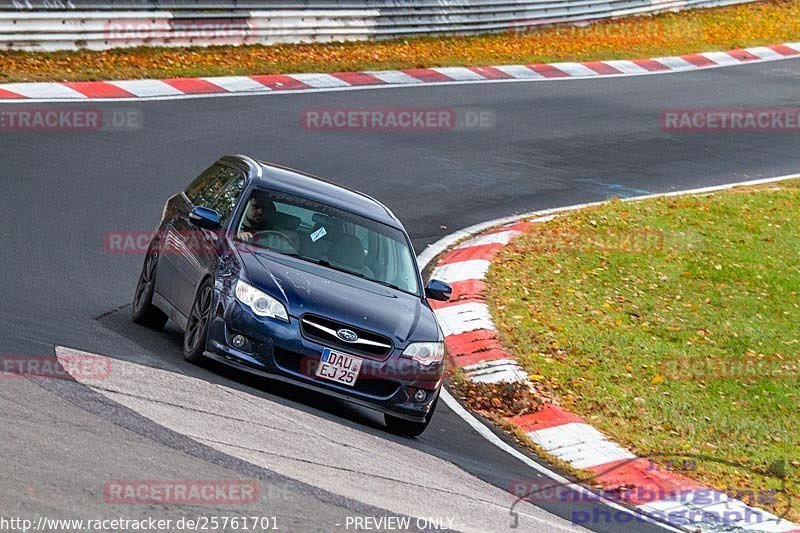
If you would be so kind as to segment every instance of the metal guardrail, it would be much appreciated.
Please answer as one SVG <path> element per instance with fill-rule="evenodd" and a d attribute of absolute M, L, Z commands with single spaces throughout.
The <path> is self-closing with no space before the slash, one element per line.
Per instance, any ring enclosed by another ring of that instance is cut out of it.
<path fill-rule="evenodd" d="M 84 48 L 97 49 L 138 46 L 171 46 L 233 44 L 273 44 L 280 43 L 361 40 L 439 34 L 470 34 L 504 31 L 522 31 L 539 26 L 557 23 L 586 23 L 611 18 L 744 3 L 754 0 L 365 0 L 276 0 L 108 0 L 101 2 L 89 0 L 0 0 L 0 49 L 50 50 Z"/>

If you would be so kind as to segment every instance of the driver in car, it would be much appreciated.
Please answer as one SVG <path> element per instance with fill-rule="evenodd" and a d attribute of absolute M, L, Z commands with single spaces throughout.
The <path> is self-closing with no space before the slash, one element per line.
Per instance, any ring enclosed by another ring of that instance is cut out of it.
<path fill-rule="evenodd" d="M 273 202 L 259 196 L 253 196 L 250 201 L 247 211 L 243 217 L 238 236 L 241 240 L 252 241 L 254 234 L 258 232 L 273 229 L 269 223 L 269 219 L 277 212 Z"/>
<path fill-rule="evenodd" d="M 250 200 L 247 210 L 242 219 L 238 234 L 239 239 L 247 242 L 251 242 L 262 232 L 277 232 L 284 236 L 295 248 L 299 242 L 299 237 L 295 231 L 290 231 L 279 223 L 279 214 L 273 202 L 267 198 L 254 194 Z"/>

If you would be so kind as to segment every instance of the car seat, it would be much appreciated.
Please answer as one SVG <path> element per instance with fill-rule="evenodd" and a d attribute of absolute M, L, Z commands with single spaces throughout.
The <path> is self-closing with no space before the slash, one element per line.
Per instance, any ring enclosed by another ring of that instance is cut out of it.
<path fill-rule="evenodd" d="M 365 265 L 365 254 L 363 246 L 360 240 L 354 236 L 350 235 L 342 235 L 331 247 L 328 253 L 328 260 L 330 264 L 365 276 L 369 278 L 375 278 L 370 268 Z"/>
<path fill-rule="evenodd" d="M 309 234 L 301 233 L 301 250 L 304 255 L 319 259 L 327 259 L 329 251 L 333 243 L 337 241 L 344 233 L 342 222 L 329 216 L 319 213 L 315 213 L 312 218 L 315 224 Z M 313 242 L 310 235 L 325 227 L 325 235 Z"/>

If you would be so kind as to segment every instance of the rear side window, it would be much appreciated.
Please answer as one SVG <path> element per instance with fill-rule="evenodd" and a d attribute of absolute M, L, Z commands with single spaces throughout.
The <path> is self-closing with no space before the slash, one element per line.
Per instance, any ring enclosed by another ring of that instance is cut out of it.
<path fill-rule="evenodd" d="M 225 222 L 233 211 L 241 194 L 245 181 L 244 175 L 239 171 L 215 163 L 194 180 L 185 190 L 185 194 L 193 205 L 206 207 L 216 210 L 221 216 L 221 222 Z"/>
<path fill-rule="evenodd" d="M 223 224 L 227 221 L 236 206 L 244 186 L 245 180 L 244 176 L 238 171 L 228 168 L 223 168 L 221 175 L 224 179 L 223 185 L 216 198 L 206 205 L 219 213 Z"/>
<path fill-rule="evenodd" d="M 187 188 L 184 192 L 193 205 L 210 207 L 208 204 L 216 198 L 218 194 L 225 184 L 226 179 L 223 173 L 228 168 L 221 165 L 214 164 L 198 176 Z"/>

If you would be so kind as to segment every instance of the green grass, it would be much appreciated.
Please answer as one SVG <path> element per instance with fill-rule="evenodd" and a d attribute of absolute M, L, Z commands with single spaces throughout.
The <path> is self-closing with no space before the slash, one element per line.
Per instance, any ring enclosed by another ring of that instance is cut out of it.
<path fill-rule="evenodd" d="M 616 201 L 539 224 L 503 251 L 488 274 L 488 298 L 502 339 L 532 375 L 540 375 L 559 401 L 640 455 L 708 456 L 714 460 L 700 460 L 688 475 L 725 490 L 770 489 L 784 487 L 787 495 L 800 497 L 800 430 L 798 357 L 800 341 L 800 183 L 791 181 L 757 189 L 741 189 L 712 195 L 629 202 Z M 780 460 L 787 462 L 786 480 L 778 481 L 771 465 Z M 786 510 L 785 499 L 771 508 L 781 513 Z M 800 519 L 797 508 L 787 514 Z"/>

